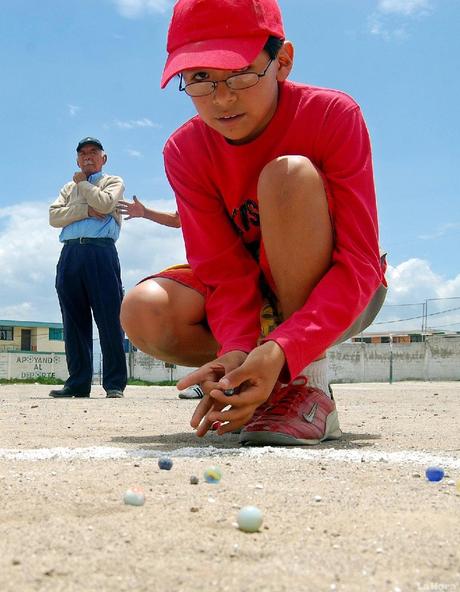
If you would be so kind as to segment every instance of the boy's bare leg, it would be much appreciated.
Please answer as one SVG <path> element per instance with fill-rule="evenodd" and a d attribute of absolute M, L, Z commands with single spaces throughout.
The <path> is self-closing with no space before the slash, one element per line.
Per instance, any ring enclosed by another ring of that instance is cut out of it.
<path fill-rule="evenodd" d="M 200 366 L 216 358 L 218 345 L 204 323 L 205 316 L 204 299 L 198 292 L 175 281 L 164 278 L 156 278 L 147 280 L 139 284 L 126 295 L 122 303 L 121 316 L 122 325 L 132 343 L 140 350 L 161 360 L 186 366 Z"/>
<path fill-rule="evenodd" d="M 259 210 L 262 236 L 269 265 L 275 283 L 276 293 L 283 317 L 287 318 L 303 306 L 311 292 L 329 268 L 332 260 L 333 243 L 332 228 L 329 216 L 327 200 L 322 180 L 316 169 L 307 158 L 299 156 L 285 156 L 268 163 L 260 175 L 258 187 Z M 228 373 L 218 382 L 222 389 L 245 385 L 238 396 L 228 398 L 218 389 L 211 390 L 209 394 L 215 400 L 215 407 L 211 409 L 207 401 L 202 402 L 197 408 L 191 422 L 193 427 L 198 427 L 197 434 L 203 436 L 215 420 L 224 422 L 217 432 L 222 434 L 240 427 L 251 419 L 256 408 L 266 401 L 276 382 L 285 360 L 282 350 L 275 342 L 268 341 L 251 351 L 241 365 Z M 319 362 L 309 365 L 308 382 L 327 392 L 327 377 L 312 381 L 311 368 Z M 232 405 L 230 410 L 222 410 L 225 405 Z"/>
<path fill-rule="evenodd" d="M 333 238 L 326 194 L 321 177 L 307 158 L 298 156 L 283 156 L 269 163 L 263 170 L 259 179 L 258 193 L 261 230 L 267 258 L 273 278 L 282 315 L 285 320 L 302 307 L 331 264 L 333 247 Z M 299 380 L 290 383 L 298 400 L 298 407 L 283 408 L 283 400 L 265 408 L 260 415 L 245 424 L 240 441 L 244 444 L 314 444 L 326 438 L 339 437 L 340 432 L 334 403 L 327 398 L 327 360 L 319 360 L 312 363 L 300 373 Z M 209 413 L 209 420 L 220 419 L 225 413 Z M 246 361 L 247 367 L 253 363 L 251 351 Z M 315 411 L 319 408 L 324 415 L 324 420 Z M 315 390 L 305 389 L 306 384 L 313 386 Z M 307 420 L 307 413 L 313 413 L 311 420 Z M 285 395 L 289 398 L 294 394 L 292 390 Z M 271 344 L 267 341 L 262 347 Z M 218 433 L 224 433 L 225 427 Z"/>
<path fill-rule="evenodd" d="M 330 266 L 333 248 L 333 236 L 326 195 L 322 179 L 310 160 L 302 156 L 282 156 L 270 162 L 263 170 L 259 178 L 258 193 L 261 228 L 267 257 L 276 287 L 278 300 L 284 320 L 302 307 L 311 292 Z"/>

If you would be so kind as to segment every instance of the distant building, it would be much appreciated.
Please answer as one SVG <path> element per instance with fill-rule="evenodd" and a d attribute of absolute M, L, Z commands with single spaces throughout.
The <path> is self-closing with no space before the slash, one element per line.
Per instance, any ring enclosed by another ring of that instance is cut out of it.
<path fill-rule="evenodd" d="M 414 331 L 410 332 L 398 331 L 389 333 L 387 332 L 378 333 L 368 332 L 357 335 L 351 339 L 352 342 L 357 343 L 370 343 L 374 344 L 383 343 L 403 343 L 407 344 L 412 343 L 423 342 L 428 337 L 434 336 L 434 335 L 448 338 L 449 337 L 456 337 L 460 336 L 460 332 L 443 332 L 439 331 L 435 332 L 420 332 Z"/>
<path fill-rule="evenodd" d="M 39 352 L 62 353 L 65 351 L 62 323 L 54 323 L 8 320 L 0 320 L 0 352 Z"/>

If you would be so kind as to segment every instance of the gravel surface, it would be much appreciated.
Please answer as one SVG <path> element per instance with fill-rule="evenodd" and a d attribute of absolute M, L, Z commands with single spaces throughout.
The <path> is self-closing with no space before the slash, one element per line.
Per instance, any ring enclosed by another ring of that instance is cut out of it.
<path fill-rule="evenodd" d="M 460 592 L 460 475 L 460 383 L 413 383 L 336 385 L 334 390 L 344 435 L 342 440 L 310 448 L 240 448 L 237 435 L 196 437 L 188 423 L 196 402 L 179 400 L 174 387 L 127 387 L 125 399 L 105 399 L 101 387 L 94 387 L 91 399 L 54 400 L 48 397 L 49 387 L 41 385 L 0 385 L 0 592 L 59 591 L 234 592 L 267 591 Z M 264 520 L 259 533 L 244 533 L 235 527 L 238 510 L 248 504 L 262 509 Z M 146 501 L 140 508 L 122 503 L 126 489 L 137 486 L 144 489 Z M 433 465 L 443 466 L 446 475 L 440 483 L 427 482 L 424 469 Z M 224 475 L 218 485 L 204 482 L 204 469 L 217 464 Z M 174 461 L 171 471 L 160 470 L 157 460 L 166 455 Z M 190 484 L 191 475 L 199 477 L 198 485 Z"/>

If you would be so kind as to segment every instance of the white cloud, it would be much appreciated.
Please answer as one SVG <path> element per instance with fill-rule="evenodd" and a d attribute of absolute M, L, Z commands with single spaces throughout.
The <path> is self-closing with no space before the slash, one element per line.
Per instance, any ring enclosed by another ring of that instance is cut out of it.
<path fill-rule="evenodd" d="M 380 15 L 374 14 L 369 17 L 368 22 L 368 29 L 371 35 L 378 37 L 380 37 L 386 41 L 395 40 L 402 40 L 408 36 L 406 27 L 402 25 L 396 27 L 392 26 L 388 26 L 384 19 L 382 19 Z"/>
<path fill-rule="evenodd" d="M 54 272 L 59 252 L 59 246 L 55 230 L 50 227 L 48 221 L 48 203 L 34 202 L 36 203 L 23 203 L 0 209 L 0 219 L 2 223 L 0 234 L 0 268 L 2 272 L 2 280 L 0 288 L 0 318 L 19 320 L 35 320 L 58 321 L 60 316 L 57 299 L 54 293 Z"/>
<path fill-rule="evenodd" d="M 59 230 L 49 226 L 48 217 L 48 208 L 54 197 L 47 202 L 20 203 L 6 208 L 0 208 L 0 268 L 2 272 L 2 281 L 0 285 L 0 319 L 54 322 L 60 322 L 61 318 L 57 296 L 55 290 L 55 272 L 61 246 L 58 240 Z M 160 270 L 167 266 L 185 261 L 181 230 L 162 227 L 150 221 L 134 219 L 123 223 L 120 239 L 117 244 L 122 268 L 122 278 L 125 289 L 131 289 L 141 278 Z M 157 209 L 175 211 L 175 202 L 165 201 L 145 203 Z"/>
<path fill-rule="evenodd" d="M 136 158 L 143 158 L 143 154 L 140 151 L 132 149 L 127 149 L 126 151 L 131 157 Z"/>
<path fill-rule="evenodd" d="M 416 258 L 412 258 L 402 263 L 395 267 L 389 266 L 387 272 L 387 277 L 389 285 L 388 303 L 416 302 L 420 302 L 427 299 L 460 297 L 460 274 L 451 279 L 447 279 L 432 270 L 428 261 Z"/>
<path fill-rule="evenodd" d="M 161 128 L 160 124 L 153 122 L 148 118 L 141 118 L 143 119 L 123 121 L 119 120 L 115 120 L 114 124 L 121 129 L 145 128 Z"/>
<path fill-rule="evenodd" d="M 119 12 L 123 17 L 130 18 L 135 18 L 143 16 L 146 13 L 165 13 L 172 5 L 172 0 L 114 0 L 116 6 Z"/>
<path fill-rule="evenodd" d="M 78 106 L 70 104 L 68 104 L 69 115 L 72 117 L 76 117 L 74 116 L 79 112 L 81 108 Z"/>
<path fill-rule="evenodd" d="M 453 278 L 447 279 L 432 270 L 428 261 L 416 258 L 412 258 L 395 267 L 389 266 L 386 274 L 389 286 L 388 294 L 385 304 L 373 325 L 367 331 L 392 331 L 421 330 L 425 312 L 428 312 L 427 323 L 428 328 L 438 328 L 444 330 L 460 330 L 460 274 Z"/>
<path fill-rule="evenodd" d="M 34 305 L 30 302 L 21 302 L 23 303 L 13 304 L 8 306 L 4 306 L 0 307 L 0 318 L 6 320 L 35 320 L 34 316 Z"/>
<path fill-rule="evenodd" d="M 378 0 L 376 11 L 369 16 L 367 26 L 369 33 L 374 36 L 383 38 L 387 41 L 394 40 L 401 40 L 409 36 L 409 29 L 413 20 L 420 17 L 425 17 L 432 12 L 432 4 L 430 0 Z"/>
<path fill-rule="evenodd" d="M 387 14 L 400 14 L 406 16 L 424 15 L 429 13 L 431 10 L 431 2 L 428 0 L 379 0 L 378 5 L 378 10 Z"/>
<path fill-rule="evenodd" d="M 419 235 L 418 238 L 422 240 L 434 240 L 443 237 L 447 235 L 452 231 L 457 232 L 460 230 L 460 223 L 448 223 L 441 225 L 438 229 L 431 233 L 427 234 Z"/>
<path fill-rule="evenodd" d="M 428 262 L 422 259 L 412 258 L 394 267 L 390 265 L 387 271 L 387 277 L 389 285 L 389 291 L 387 301 L 390 304 L 409 302 L 420 302 L 427 298 L 432 298 L 438 296 L 438 290 L 443 282 L 441 277 L 432 271 Z"/>
<path fill-rule="evenodd" d="M 144 219 L 135 218 L 128 221 L 124 221 L 119 240 L 117 244 L 122 268 L 123 283 L 128 289 L 135 285 L 139 280 L 168 266 L 186 261 L 181 229 L 169 228 Z M 176 208 L 175 200 L 167 200 L 149 201 L 142 199 L 144 205 L 158 210 L 175 212 Z"/>
<path fill-rule="evenodd" d="M 0 268 L 2 272 L 2 281 L 0 285 L 0 319 L 59 322 L 61 318 L 55 287 L 55 270 L 61 247 L 58 240 L 59 230 L 48 226 L 48 209 L 53 198 L 46 202 L 21 203 L 0 210 Z M 460 306 L 460 274 L 452 278 L 445 278 L 434 271 L 427 260 L 413 258 L 394 266 L 389 266 L 387 274 L 389 285 L 388 297 L 384 307 L 376 322 L 418 317 L 406 323 L 394 323 L 386 326 L 374 325 L 368 330 L 398 330 L 420 328 L 423 304 L 428 298 L 430 315 L 435 312 Z M 122 278 L 125 290 L 129 290 L 142 278 L 173 264 L 186 262 L 181 230 L 164 227 L 144 219 L 132 219 L 123 223 L 121 234 L 117 244 L 122 270 Z M 443 327 L 447 325 L 459 331 L 460 313 L 454 311 L 449 315 L 430 316 L 430 326 Z M 165 211 L 175 211 L 176 207 L 174 200 L 143 200 L 146 206 Z"/>

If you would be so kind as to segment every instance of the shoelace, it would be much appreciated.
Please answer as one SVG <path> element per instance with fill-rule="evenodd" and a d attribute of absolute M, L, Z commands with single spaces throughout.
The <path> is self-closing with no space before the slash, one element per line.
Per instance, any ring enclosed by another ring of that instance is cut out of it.
<path fill-rule="evenodd" d="M 275 395 L 269 409 L 272 414 L 276 406 L 276 415 L 284 415 L 294 406 L 299 403 L 299 398 L 295 395 L 299 395 L 299 390 L 303 391 L 306 387 L 308 381 L 307 377 L 301 375 L 296 378 L 287 385 L 279 389 L 279 390 Z"/>

